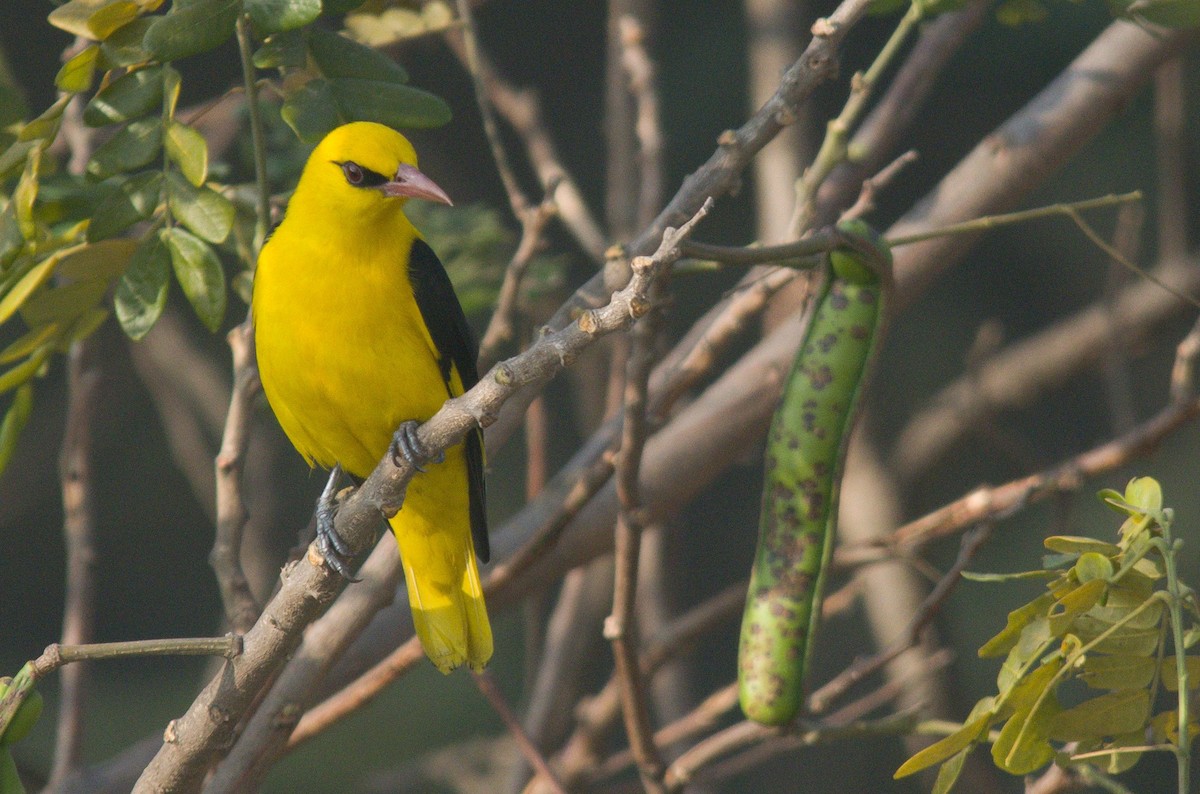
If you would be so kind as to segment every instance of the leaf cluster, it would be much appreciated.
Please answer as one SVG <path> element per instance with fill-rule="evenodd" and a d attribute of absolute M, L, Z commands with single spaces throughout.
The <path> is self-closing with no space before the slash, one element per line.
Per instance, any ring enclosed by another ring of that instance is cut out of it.
<path fill-rule="evenodd" d="M 178 106 L 182 80 L 173 62 L 215 50 L 238 34 L 242 46 L 257 39 L 261 45 L 247 66 L 273 71 L 283 103 L 280 114 L 299 138 L 314 142 L 335 126 L 351 120 L 372 120 L 398 127 L 425 127 L 443 124 L 451 115 L 443 100 L 409 85 L 405 69 L 366 45 L 314 25 L 323 15 L 342 14 L 362 4 L 362 0 L 175 0 L 168 6 L 161 0 L 69 0 L 49 13 L 48 22 L 83 42 L 54 77 L 60 99 L 31 121 L 15 90 L 0 90 L 0 205 L 0 326 L 18 316 L 28 330 L 0 352 L 0 396 L 14 392 L 0 423 L 0 471 L 8 463 L 33 404 L 32 380 L 45 372 L 50 358 L 91 333 L 112 312 L 130 338 L 140 339 L 156 324 L 174 281 L 205 326 L 215 332 L 224 322 L 229 291 L 225 261 L 240 261 L 243 270 L 232 281 L 245 299 L 257 250 L 255 192 L 216 180 L 209 153 L 207 142 L 193 118 L 182 118 Z M 98 143 L 80 174 L 66 173 L 49 150 L 61 133 L 70 102 L 82 104 L 82 121 Z M 277 169 L 291 176 L 295 168 Z"/>
<path fill-rule="evenodd" d="M 1017 776 L 1030 773 L 1052 761 L 1064 766 L 1089 765 L 1111 775 L 1132 768 L 1146 751 L 1167 750 L 1186 762 L 1188 746 L 1200 727 L 1189 713 L 1187 691 L 1200 683 L 1200 655 L 1183 655 L 1200 640 L 1200 612 L 1194 592 L 1179 580 L 1174 566 L 1178 543 L 1171 540 L 1172 510 L 1163 507 L 1161 486 L 1146 476 L 1132 480 L 1123 495 L 1107 489 L 1099 494 L 1104 503 L 1125 516 L 1116 544 L 1088 537 L 1056 536 L 1044 540 L 1049 552 L 1042 569 L 1003 575 L 963 574 L 968 579 L 985 582 L 1008 582 L 1033 578 L 1046 580 L 1045 592 L 1008 614 L 1007 625 L 978 650 L 981 658 L 1003 657 L 995 693 L 979 700 L 958 730 L 914 755 L 895 772 L 898 778 L 941 764 L 934 792 L 950 792 L 969 753 L 976 745 L 990 741 L 993 761 L 1001 769 Z M 1155 711 L 1161 692 L 1177 693 L 1175 706 Z M 1077 688 L 1086 692 L 1081 701 L 1068 705 L 1059 697 Z"/>

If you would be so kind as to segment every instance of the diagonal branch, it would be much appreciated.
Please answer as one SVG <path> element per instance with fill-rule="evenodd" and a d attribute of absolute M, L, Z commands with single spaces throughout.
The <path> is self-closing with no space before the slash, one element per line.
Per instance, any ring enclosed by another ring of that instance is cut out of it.
<path fill-rule="evenodd" d="M 235 727 L 255 698 L 301 640 L 303 630 L 340 592 L 346 582 L 326 565 L 315 544 L 309 547 L 307 557 L 283 570 L 281 588 L 245 637 L 245 654 L 226 664 L 219 675 L 204 689 L 184 715 L 170 724 L 164 744 L 135 786 L 137 792 L 197 790 L 209 768 L 232 744 Z M 420 444 L 434 454 L 460 442 L 473 427 L 489 424 L 502 405 L 521 387 L 546 383 L 600 337 L 625 328 L 650 309 L 648 290 L 658 273 L 682 256 L 678 245 L 709 211 L 712 202 L 708 202 L 681 228 L 666 230 L 655 256 L 635 258 L 631 281 L 604 307 L 584 313 L 562 330 L 542 337 L 528 351 L 497 365 L 468 393 L 450 400 L 418 430 Z M 379 534 L 381 513 L 392 516 L 398 509 L 415 468 L 406 462 L 399 467 L 387 456 L 337 513 L 336 530 L 355 554 L 363 552 Z"/>

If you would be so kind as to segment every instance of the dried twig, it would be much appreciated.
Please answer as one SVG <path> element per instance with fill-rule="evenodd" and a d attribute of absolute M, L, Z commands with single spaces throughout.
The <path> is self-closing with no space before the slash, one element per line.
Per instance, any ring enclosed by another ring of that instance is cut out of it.
<path fill-rule="evenodd" d="M 900 637 L 887 650 L 866 659 L 861 659 L 811 694 L 808 699 L 808 712 L 819 715 L 827 710 L 830 704 L 845 693 L 852 686 L 883 667 L 919 642 L 922 631 L 937 615 L 946 600 L 960 581 L 960 574 L 970 563 L 978 551 L 991 535 L 993 525 L 985 523 L 963 536 L 959 553 L 955 562 L 926 598 Z"/>
<path fill-rule="evenodd" d="M 59 461 L 63 508 L 63 531 L 67 553 L 64 613 L 61 641 L 64 645 L 83 645 L 93 640 L 95 621 L 95 570 L 98 554 L 95 542 L 96 513 L 93 480 L 93 443 L 101 410 L 105 376 L 104 353 L 101 334 L 97 333 L 72 345 L 69 353 L 67 390 L 68 398 L 67 419 Z M 80 663 L 65 670 L 61 678 L 61 700 L 54 760 L 50 781 L 57 785 L 72 773 L 82 758 L 84 711 L 87 698 L 88 666 Z"/>
<path fill-rule="evenodd" d="M 614 553 L 615 563 L 614 593 L 612 613 L 605 622 L 604 636 L 612 642 L 618 677 L 621 683 L 621 700 L 626 730 L 644 784 L 648 792 L 660 792 L 664 765 L 653 741 L 646 696 L 646 687 L 638 660 L 638 634 L 633 620 L 641 535 L 644 525 L 641 514 L 642 500 L 638 483 L 641 459 L 648 430 L 646 419 L 646 392 L 654 342 L 657 334 L 656 312 L 650 312 L 635 325 L 625 380 L 624 413 L 621 445 L 616 464 L 616 489 L 620 507 L 617 522 Z"/>
<path fill-rule="evenodd" d="M 71 344 L 67 374 L 67 417 L 59 458 L 59 474 L 63 507 L 63 532 L 67 558 L 61 643 L 84 644 L 93 640 L 95 621 L 95 570 L 98 554 L 95 538 L 96 520 L 95 494 L 92 471 L 96 423 L 104 415 L 101 409 L 106 369 L 102 337 L 99 333 Z M 50 783 L 56 785 L 66 779 L 80 763 L 82 757 L 84 718 L 89 672 L 87 665 L 74 665 L 61 676 L 61 704 L 59 709 L 54 762 L 50 775 Z M 82 174 L 94 148 L 94 131 L 83 124 L 83 98 L 76 96 L 69 101 L 64 112 L 62 132 L 69 149 L 68 171 L 78 176 Z M 64 62 L 82 50 L 88 42 L 78 37 L 63 53 Z"/>
<path fill-rule="evenodd" d="M 242 495 L 241 483 L 255 398 L 262 388 L 254 358 L 253 327 L 248 319 L 229 331 L 227 338 L 232 353 L 234 377 L 229 407 L 220 450 L 215 460 L 216 510 L 216 539 L 209 557 L 221 591 L 227 621 L 235 632 L 244 633 L 252 626 L 259 613 L 259 607 L 252 594 L 240 561 L 243 531 L 249 516 Z"/>
<path fill-rule="evenodd" d="M 565 794 L 565 790 L 547 763 L 544 757 L 530 739 L 507 703 L 492 675 L 488 672 L 474 673 L 473 678 L 478 688 L 492 706 L 512 735 L 525 760 L 535 769 L 542 780 L 549 784 L 552 790 L 558 794 Z"/>
<path fill-rule="evenodd" d="M 503 116 L 525 143 L 527 155 L 536 172 L 545 195 L 553 194 L 559 216 L 585 252 L 598 264 L 603 263 L 607 243 L 598 223 L 594 220 L 581 191 L 570 174 L 562 165 L 553 142 L 541 121 L 539 104 L 533 92 L 513 88 L 498 76 L 494 67 L 482 51 L 476 50 L 474 73 L 481 81 L 492 107 Z M 469 57 L 462 37 L 451 34 L 446 39 L 461 62 L 466 64 Z"/>

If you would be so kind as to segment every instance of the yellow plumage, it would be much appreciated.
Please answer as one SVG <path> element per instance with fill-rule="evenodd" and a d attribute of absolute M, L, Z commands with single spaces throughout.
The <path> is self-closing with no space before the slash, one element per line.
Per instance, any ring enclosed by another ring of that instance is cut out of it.
<path fill-rule="evenodd" d="M 264 390 L 286 434 L 309 463 L 329 468 L 337 464 L 354 476 L 367 477 L 387 451 L 398 426 L 406 420 L 427 420 L 448 398 L 462 393 L 464 372 L 474 379 L 474 346 L 444 272 L 401 209 L 409 196 L 449 200 L 416 169 L 416 154 L 406 138 L 382 125 L 360 122 L 334 129 L 311 154 L 283 221 L 261 252 L 255 277 L 253 305 L 258 363 Z M 482 447 L 477 443 L 450 448 L 443 463 L 432 463 L 410 483 L 403 506 L 390 523 L 399 545 L 417 633 L 429 658 L 445 673 L 464 662 L 480 670 L 492 655 L 492 635 L 482 595 L 472 534 L 486 531 L 482 524 Z"/>

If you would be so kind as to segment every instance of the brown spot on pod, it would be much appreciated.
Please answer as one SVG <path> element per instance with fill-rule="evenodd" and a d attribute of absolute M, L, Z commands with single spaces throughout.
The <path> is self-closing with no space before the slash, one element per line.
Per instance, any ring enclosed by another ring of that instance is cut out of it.
<path fill-rule="evenodd" d="M 833 380 L 833 374 L 831 368 L 827 365 L 822 365 L 810 371 L 810 382 L 813 388 L 817 390 L 822 390 L 830 384 Z"/>
<path fill-rule="evenodd" d="M 853 339 L 860 341 L 866 340 L 870 336 L 870 331 L 867 327 L 856 324 L 850 327 L 849 332 Z"/>
<path fill-rule="evenodd" d="M 816 347 L 823 353 L 827 354 L 836 346 L 838 339 L 837 334 L 831 332 L 822 336 L 822 337 L 815 342 Z"/>

